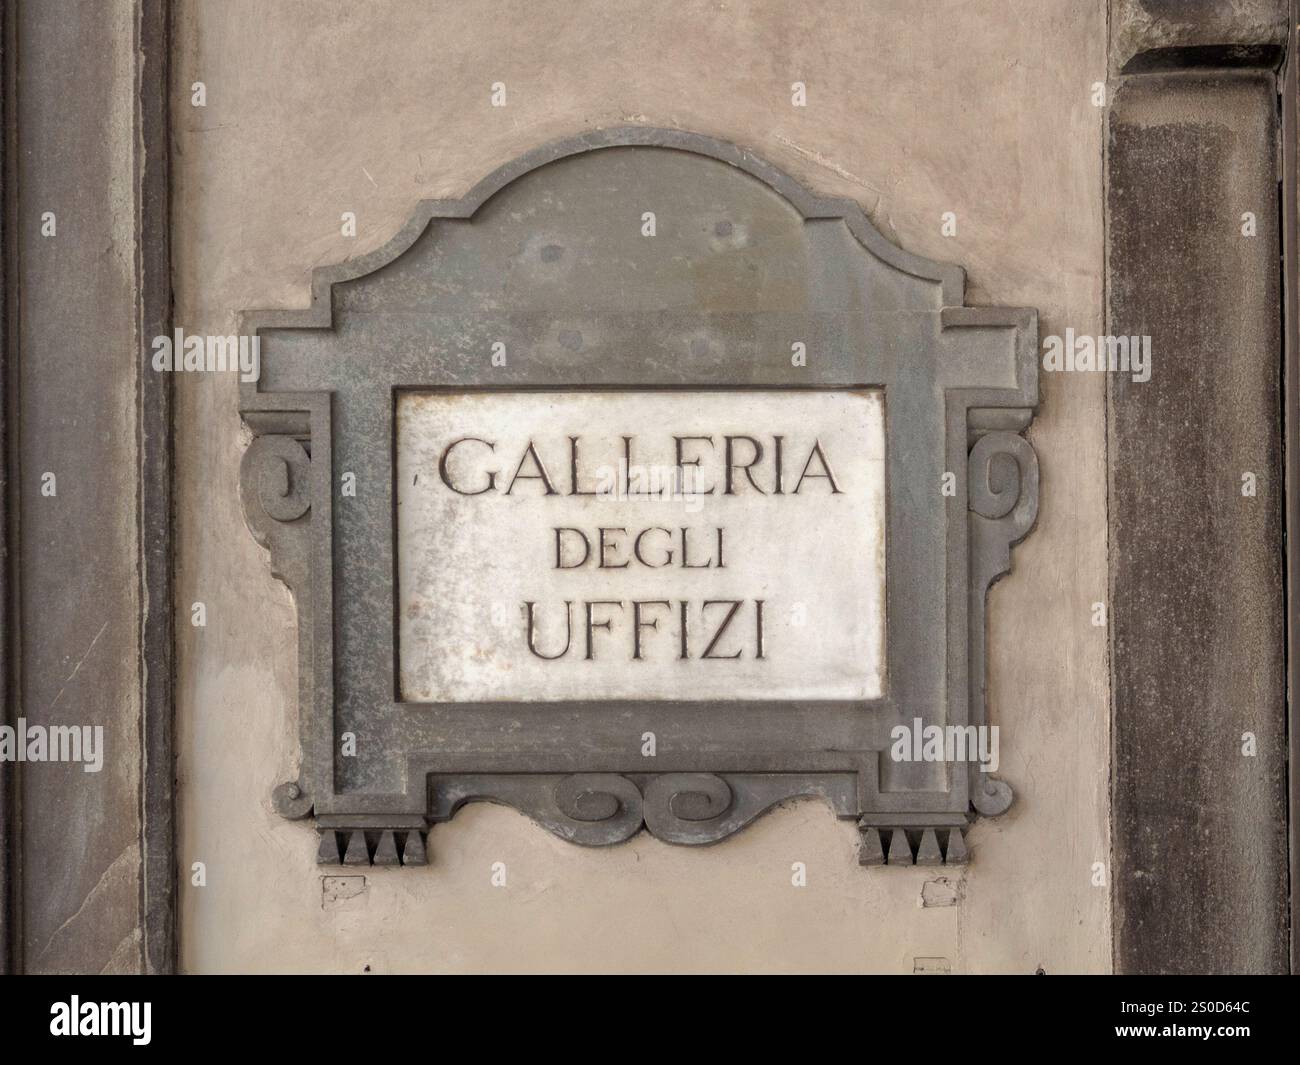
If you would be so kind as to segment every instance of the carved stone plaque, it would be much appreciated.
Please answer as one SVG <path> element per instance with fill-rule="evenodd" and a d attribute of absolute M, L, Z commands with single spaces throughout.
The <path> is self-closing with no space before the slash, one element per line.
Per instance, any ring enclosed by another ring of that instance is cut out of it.
<path fill-rule="evenodd" d="M 396 407 L 399 693 L 411 702 L 554 701 L 580 699 L 878 699 L 883 693 L 884 581 L 884 417 L 879 391 L 662 391 L 402 393 Z"/>
<path fill-rule="evenodd" d="M 978 730 L 989 724 L 984 695 L 984 596 L 1035 519 L 1039 471 L 1023 432 L 1037 403 L 1036 318 L 1032 310 L 964 307 L 962 270 L 903 253 L 878 234 L 854 202 L 820 199 L 741 148 L 684 132 L 636 128 L 597 132 L 537 150 L 487 177 L 461 201 L 421 203 L 407 227 L 375 254 L 314 272 L 310 310 L 249 314 L 244 328 L 261 336 L 262 379 L 243 386 L 241 411 L 255 437 L 243 460 L 241 490 L 248 523 L 297 601 L 301 770 L 274 795 L 285 817 L 315 816 L 322 863 L 424 865 L 430 828 L 471 800 L 507 803 L 577 844 L 616 844 L 644 828 L 669 843 L 698 844 L 722 840 L 780 801 L 814 795 L 860 827 L 863 865 L 965 861 L 964 830 L 973 814 L 998 815 L 1012 802 L 1010 788 L 973 761 L 898 757 L 898 729 Z"/>

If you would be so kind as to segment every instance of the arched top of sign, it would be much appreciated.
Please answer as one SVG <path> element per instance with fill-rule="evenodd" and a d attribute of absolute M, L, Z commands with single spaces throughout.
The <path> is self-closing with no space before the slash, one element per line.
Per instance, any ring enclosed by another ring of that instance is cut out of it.
<path fill-rule="evenodd" d="M 471 220 L 495 196 L 540 169 L 607 149 L 637 148 L 666 149 L 721 163 L 759 182 L 787 202 L 804 221 L 840 219 L 862 247 L 883 264 L 900 273 L 941 286 L 940 306 L 959 307 L 963 302 L 965 274 L 961 266 L 917 256 L 894 245 L 877 230 L 859 204 L 850 198 L 817 196 L 791 176 L 746 149 L 699 133 L 650 127 L 634 126 L 598 130 L 544 145 L 496 168 L 460 198 L 422 200 L 400 230 L 381 246 L 361 257 L 313 269 L 311 281 L 311 308 L 305 312 L 248 312 L 244 321 L 249 332 L 262 327 L 329 327 L 333 286 L 362 280 L 401 258 L 438 220 Z"/>

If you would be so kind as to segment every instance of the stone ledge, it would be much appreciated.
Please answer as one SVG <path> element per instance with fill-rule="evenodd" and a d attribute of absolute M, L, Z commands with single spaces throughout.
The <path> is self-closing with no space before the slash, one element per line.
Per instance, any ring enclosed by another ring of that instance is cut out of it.
<path fill-rule="evenodd" d="M 1112 0 L 1110 53 L 1112 74 L 1136 74 L 1166 70 L 1212 68 L 1276 68 L 1283 58 L 1288 28 L 1288 6 L 1285 0 Z"/>

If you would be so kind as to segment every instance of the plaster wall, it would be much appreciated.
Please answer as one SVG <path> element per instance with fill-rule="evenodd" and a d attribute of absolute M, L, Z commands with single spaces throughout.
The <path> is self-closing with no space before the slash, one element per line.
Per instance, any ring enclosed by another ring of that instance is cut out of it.
<path fill-rule="evenodd" d="M 177 712 L 182 971 L 1008 971 L 1104 971 L 1110 968 L 1109 886 L 1093 870 L 1109 860 L 1106 629 L 1092 625 L 1092 603 L 1106 599 L 1105 407 L 1100 375 L 1044 373 L 1040 413 L 1029 433 L 1042 471 L 1039 522 L 989 599 L 989 705 L 1001 733 L 1001 772 L 1018 794 L 1010 813 L 971 830 L 972 865 L 945 869 L 857 867 L 855 828 L 813 801 L 788 805 L 713 848 L 676 848 L 643 835 L 614 849 L 583 849 L 563 842 L 506 807 L 470 806 L 431 833 L 429 869 L 319 869 L 313 832 L 272 812 L 270 789 L 296 772 L 296 646 L 293 603 L 243 524 L 236 485 L 244 446 L 235 376 L 176 375 Z M 540 144 L 597 127 L 640 123 L 693 130 L 747 147 L 821 194 L 855 197 L 887 237 L 909 251 L 967 268 L 967 302 L 1037 307 L 1042 335 L 1102 332 L 1103 109 L 1093 105 L 1093 84 L 1106 78 L 1105 4 L 1075 0 L 775 3 L 499 2 L 488 4 L 184 1 L 178 4 L 173 78 L 175 323 L 189 333 L 232 333 L 242 309 L 305 307 L 311 268 L 368 253 L 396 233 L 421 198 L 458 197 L 495 167 Z M 807 107 L 791 106 L 794 81 L 807 84 Z M 507 106 L 490 106 L 492 83 L 506 84 Z M 793 862 L 806 863 L 807 887 L 791 885 Z M 357 214 L 357 237 L 340 234 L 345 211 Z M 192 862 L 205 863 L 206 886 L 190 883 Z M 506 887 L 491 886 L 494 862 L 506 864 Z M 191 625 L 193 603 L 206 604 L 206 626 Z M 956 214 L 956 235 L 940 232 L 944 212 Z M 204 83 L 206 106 L 191 105 L 194 82 Z"/>

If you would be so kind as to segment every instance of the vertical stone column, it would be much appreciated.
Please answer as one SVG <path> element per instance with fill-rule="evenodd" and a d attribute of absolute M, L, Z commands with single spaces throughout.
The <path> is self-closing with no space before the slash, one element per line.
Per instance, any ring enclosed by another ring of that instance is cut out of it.
<path fill-rule="evenodd" d="M 1287 970 L 1286 725 L 1283 578 L 1282 359 L 1276 67 L 1286 38 L 1286 4 L 1278 0 L 1232 4 L 1162 0 L 1114 0 L 1111 5 L 1112 90 L 1107 159 L 1107 327 L 1110 335 L 1151 336 L 1153 370 L 1145 384 L 1111 373 L 1108 400 L 1110 606 L 1113 707 L 1113 874 L 1116 970 L 1122 972 L 1278 972 Z"/>
<path fill-rule="evenodd" d="M 10 608 L 12 556 L 10 526 L 11 449 L 8 442 L 12 423 L 9 411 L 13 365 L 9 358 L 11 321 L 8 294 L 11 222 L 10 207 L 11 176 L 11 38 L 8 0 L 0 0 L 0 129 L 0 252 L 0 432 L 3 449 L 0 461 L 0 725 L 12 725 L 15 710 L 11 612 Z M 0 760 L 0 975 L 15 972 L 17 929 L 17 868 L 18 848 L 15 765 Z"/>
<path fill-rule="evenodd" d="M 167 243 L 166 26 L 163 0 L 81 3 L 70 0 L 10 0 L 4 6 L 5 215 L 7 401 L 5 408 L 7 578 L 12 585 L 4 602 L 5 724 L 102 729 L 102 769 L 86 773 L 84 761 L 33 761 L 5 766 L 4 810 L 5 968 L 20 972 L 140 972 L 172 968 L 174 852 L 171 842 L 171 647 L 168 383 L 149 370 L 149 341 L 171 318 Z"/>

